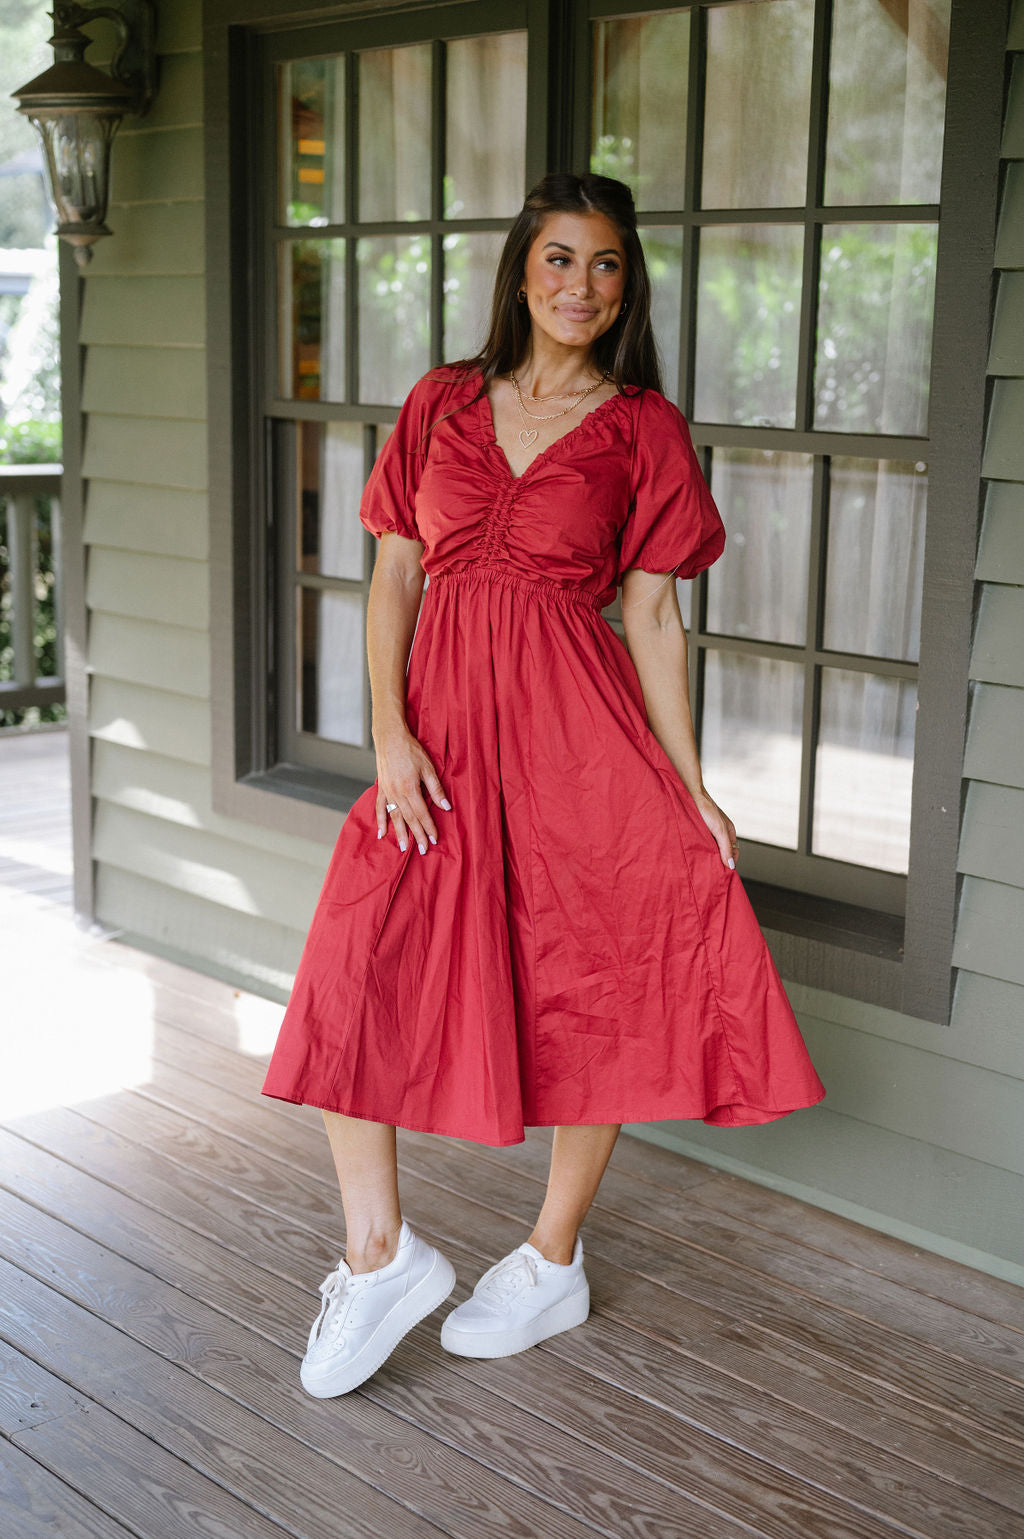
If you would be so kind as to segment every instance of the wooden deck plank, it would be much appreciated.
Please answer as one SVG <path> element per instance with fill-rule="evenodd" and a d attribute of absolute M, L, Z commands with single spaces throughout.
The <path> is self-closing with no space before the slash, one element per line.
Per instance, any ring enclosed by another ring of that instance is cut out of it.
<path fill-rule="evenodd" d="M 636 1393 L 657 1401 L 656 1385 L 679 1386 L 677 1404 L 693 1420 L 702 1417 L 715 1430 L 720 1415 L 753 1417 L 768 1396 L 784 1441 L 791 1418 L 804 1423 L 813 1479 L 815 1458 L 825 1471 L 836 1461 L 839 1489 L 848 1462 L 859 1485 L 888 1482 L 890 1448 L 927 1473 L 953 1479 L 983 1496 L 1016 1508 L 1022 1501 L 1019 1449 L 1003 1450 L 971 1426 L 962 1427 L 924 1408 L 893 1401 L 883 1388 L 867 1382 L 851 1387 L 849 1376 L 813 1354 L 711 1308 L 675 1295 L 668 1316 L 662 1290 L 622 1272 L 623 1286 L 632 1286 L 634 1318 L 628 1327 L 603 1316 L 601 1334 L 576 1332 L 569 1339 L 577 1360 L 582 1356 L 595 1376 L 616 1384 L 645 1383 Z M 72 1112 L 58 1111 L 32 1117 L 30 1131 L 35 1144 L 61 1157 L 56 1160 L 26 1146 L 21 1154 L 0 1139 L 0 1161 L 19 1171 L 16 1184 L 35 1202 L 53 1212 L 63 1204 L 82 1215 L 86 1231 L 131 1260 L 144 1253 L 151 1268 L 230 1313 L 233 1302 L 259 1330 L 301 1351 L 301 1323 L 289 1337 L 286 1323 L 304 1317 L 312 1279 L 335 1261 L 320 1231 L 267 1211 L 192 1170 L 186 1191 L 178 1169 L 162 1156 Z M 206 1236 L 258 1268 L 251 1283 L 236 1259 L 228 1259 L 226 1278 L 195 1256 L 192 1235 Z M 449 1239 L 445 1248 L 464 1278 L 481 1269 L 481 1253 Z M 463 1209 L 467 1234 L 479 1232 L 481 1210 L 472 1204 Z M 269 1273 L 301 1290 L 290 1298 L 278 1295 Z M 85 1171 L 104 1184 L 94 1195 L 76 1177 Z M 186 1283 L 182 1267 L 196 1265 L 199 1282 Z M 913 1471 L 900 1471 L 901 1489 L 914 1487 Z M 421 1197 L 416 1210 L 429 1220 L 434 1216 Z M 447 1213 L 450 1205 L 441 1191 L 433 1195 Z M 561 1351 L 557 1341 L 542 1350 Z"/>
<path fill-rule="evenodd" d="M 534 1522 L 545 1511 L 537 1532 L 556 1532 L 571 1539 L 596 1531 L 616 1538 L 691 1539 L 698 1520 L 702 1535 L 732 1539 L 750 1531 L 640 1472 L 627 1469 L 607 1450 L 596 1456 L 575 1438 L 506 1402 L 488 1415 L 486 1391 L 453 1395 L 448 1364 L 436 1339 L 412 1379 L 397 1351 L 368 1385 L 332 1402 L 328 1410 L 312 1403 L 298 1387 L 294 1355 L 247 1331 L 74 1231 L 5 1193 L 0 1196 L 0 1255 L 71 1302 L 81 1304 L 169 1362 L 181 1362 L 199 1380 L 286 1431 L 297 1418 L 317 1441 L 333 1444 L 339 1461 L 360 1448 L 365 1470 L 380 1470 L 393 1492 L 413 1480 L 420 1508 L 429 1506 L 431 1491 L 440 1505 L 445 1532 L 478 1539 L 481 1529 L 498 1537 L 508 1531 L 508 1510 L 523 1489 L 531 1493 Z M 401 1424 L 367 1438 L 368 1401 L 379 1407 L 384 1396 L 400 1408 Z M 478 1500 L 489 1470 L 501 1477 L 500 1498 L 481 1514 Z M 6 1316 L 10 1280 L 0 1291 L 5 1335 L 24 1319 L 30 1332 L 36 1328 L 28 1312 Z M 774 1525 L 753 1532 L 790 1539 L 792 1531 Z M 409 1408 L 416 1406 L 434 1434 L 429 1440 Z M 460 1512 L 471 1490 L 477 1510 L 472 1517 Z M 64 1346 L 64 1332 L 57 1332 L 51 1348 L 58 1355 Z M 864 1533 L 864 1528 L 835 1528 L 836 1535 Z M 92 1373 L 103 1383 L 97 1364 Z"/>
<path fill-rule="evenodd" d="M 296 1370 L 320 1279 L 340 1250 L 344 1219 L 319 1114 L 259 1095 L 282 1007 L 73 927 L 61 903 L 67 885 L 66 736 L 0 740 L 0 853 L 14 886 L 0 881 L 0 917 L 28 984 L 21 1006 L 42 1045 L 0 1087 L 17 1120 L 0 1138 L 0 1299 L 10 1346 L 0 1350 L 0 1535 L 70 1539 L 181 1539 L 181 1534 L 363 1535 L 338 1488 L 371 1493 L 398 1539 L 424 1531 L 468 1539 L 652 1539 L 771 1535 L 773 1539 L 1002 1539 L 1024 1527 L 1024 1431 L 1020 1419 L 1024 1290 L 627 1134 L 620 1138 L 584 1232 L 594 1309 L 589 1323 L 509 1359 L 477 1362 L 444 1354 L 437 1339 L 440 1311 L 414 1329 L 378 1373 L 348 1396 L 316 1403 L 301 1390 Z M 442 1246 L 458 1268 L 457 1303 L 484 1267 L 530 1232 L 546 1181 L 552 1130 L 531 1128 L 522 1144 L 501 1149 L 401 1130 L 398 1140 L 404 1208 L 416 1228 Z M 116 1044 L 96 1074 L 76 1039 L 37 1013 L 33 981 L 42 957 L 53 957 L 62 1014 L 89 1014 L 89 1044 Z"/>
<path fill-rule="evenodd" d="M 1012 1300 L 1016 1305 L 1015 1320 L 994 1319 L 984 1306 L 989 1293 L 971 1279 L 990 1280 L 950 1262 L 935 1270 L 967 1278 L 953 1284 L 960 1302 L 947 1302 L 905 1280 L 889 1278 L 835 1251 L 854 1248 L 860 1238 L 873 1232 L 839 1219 L 825 1231 L 838 1237 L 834 1250 L 793 1242 L 789 1230 L 775 1228 L 775 1213 L 789 1213 L 791 1223 L 815 1234 L 820 1211 L 731 1177 L 724 1178 L 695 1161 L 682 1161 L 678 1180 L 671 1185 L 677 1155 L 650 1145 L 662 1159 L 647 1159 L 639 1175 L 638 1140 L 620 1136 L 601 1187 L 601 1210 L 641 1224 L 674 1240 L 692 1242 L 844 1308 L 893 1327 L 954 1356 L 980 1362 L 1018 1384 L 1024 1382 L 1024 1295 L 1010 1283 L 991 1290 L 1001 1314 Z M 265 1069 L 263 1062 L 205 1043 L 162 1021 L 152 1047 L 155 1063 L 191 1075 L 219 1094 L 222 1087 L 245 1096 L 258 1096 Z M 532 1136 L 523 1144 L 500 1150 L 474 1150 L 474 1166 L 493 1166 L 507 1183 L 509 1168 L 544 1187 L 550 1139 Z M 260 1107 L 295 1109 L 261 1096 L 246 1115 L 253 1121 L 253 1142 L 275 1137 Z M 403 1142 L 428 1157 L 435 1144 L 434 1136 L 403 1131 Z M 982 1313 L 972 1310 L 976 1290 L 982 1294 Z M 153 1081 L 157 1086 L 172 1084 L 166 1073 Z M 663 1181 L 650 1179 L 660 1169 Z"/>
<path fill-rule="evenodd" d="M 697 1462 L 710 1416 L 717 1438 L 725 1437 L 739 1450 L 752 1438 L 757 1460 L 771 1462 L 823 1490 L 828 1487 L 864 1511 L 900 1521 L 907 1532 L 932 1534 L 957 1516 L 969 1518 L 975 1535 L 1002 1535 L 1007 1512 L 943 1482 L 934 1491 L 905 1460 L 878 1453 L 850 1438 L 824 1459 L 813 1446 L 826 1441 L 825 1428 L 808 1427 L 806 1416 L 776 1403 L 768 1412 L 763 1395 L 707 1369 L 673 1393 L 674 1376 L 664 1374 L 664 1353 L 647 1339 L 634 1346 L 628 1331 L 618 1330 L 615 1339 L 623 1360 L 617 1371 L 607 1355 L 599 1414 L 595 1419 L 593 1386 L 572 1362 L 546 1363 L 547 1372 L 449 1362 L 450 1369 L 536 1413 L 541 1410 L 554 1424 L 565 1424 L 565 1404 L 571 1405 L 574 1434 L 588 1441 L 601 1432 L 629 1461 L 642 1466 L 655 1448 L 654 1472 L 671 1485 L 679 1479 L 681 1463 Z M 126 1196 L 37 1149 L 25 1148 L 18 1162 L 18 1188 L 43 1212 L 72 1211 L 93 1238 L 194 1296 L 199 1289 L 207 1302 L 292 1347 L 290 1324 L 306 1300 L 253 1264 L 218 1255 L 215 1249 Z M 0 1161 L 15 1162 L 17 1140 L 0 1135 Z M 652 1440 L 649 1412 L 666 1410 L 666 1396 L 674 1402 Z M 818 1496 L 815 1509 L 821 1516 L 830 1499 Z M 772 1475 L 773 1490 L 783 1499 L 782 1483 Z M 432 1361 L 428 1352 L 422 1363 L 428 1377 Z M 645 1384 L 642 1390 L 629 1382 L 634 1374 Z M 687 1447 L 686 1461 L 680 1460 L 678 1449 Z M 738 1473 L 734 1456 L 729 1472 Z"/>
<path fill-rule="evenodd" d="M 12 1539 L 130 1539 L 129 1531 L 11 1442 L 0 1441 L 0 1532 Z"/>
<path fill-rule="evenodd" d="M 941 1375 L 947 1383 L 961 1384 L 965 1366 L 982 1376 L 984 1398 L 992 1414 L 991 1432 L 1019 1436 L 1019 1403 L 1011 1388 L 1020 1382 L 1024 1343 L 1020 1335 L 879 1280 L 878 1302 L 870 1314 L 869 1277 L 849 1269 L 856 1310 L 843 1295 L 844 1269 L 836 1263 L 823 1267 L 812 1251 L 791 1253 L 767 1234 L 750 1243 L 741 1224 L 692 1207 L 685 1193 L 662 1195 L 663 1211 L 647 1206 L 648 1223 L 640 1223 L 626 1204 L 616 1213 L 605 1200 L 584 1226 L 588 1237 L 601 1225 L 601 1257 L 643 1253 L 669 1286 L 680 1272 L 690 1279 L 696 1270 L 728 1287 L 741 1317 L 762 1313 L 770 1303 L 783 1327 L 797 1305 L 825 1339 L 842 1338 L 862 1360 L 863 1322 L 868 1319 L 887 1357 L 903 1362 L 919 1380 L 906 1391 L 921 1396 L 921 1376 Z M 264 1152 L 292 1168 L 305 1184 L 311 1174 L 318 1183 L 327 1164 L 324 1135 L 316 1126 L 276 1128 L 267 1106 L 205 1083 L 160 1063 L 150 1084 L 138 1092 L 202 1126 L 216 1125 L 254 1153 Z M 511 1181 L 499 1165 L 481 1162 L 474 1169 L 474 1197 L 497 1211 L 504 1209 L 531 1224 L 538 1201 L 536 1192 Z M 416 1180 L 426 1176 L 455 1193 L 465 1190 L 465 1176 L 452 1141 L 422 1135 L 414 1139 Z M 634 1194 L 633 1205 L 642 1212 L 643 1194 Z M 318 1185 L 314 1189 L 316 1202 L 323 1201 Z"/>
<path fill-rule="evenodd" d="M 927 1251 L 920 1251 L 903 1241 L 833 1213 L 685 1157 L 642 1138 L 622 1134 L 601 1188 L 601 1204 L 619 1172 L 628 1173 L 649 1185 L 672 1192 L 702 1186 L 695 1200 L 828 1257 L 832 1256 L 876 1278 L 880 1276 L 998 1324 L 1024 1332 L 1024 1293 L 1019 1286 Z M 238 1052 L 238 991 L 216 982 L 212 998 L 204 978 L 201 999 L 192 992 L 190 972 L 174 965 L 155 960 L 154 1020 L 170 1031 L 157 1033 L 156 1048 L 161 1057 L 179 1064 L 178 1048 L 193 1055 L 195 1071 L 206 1077 L 204 1054 L 197 1054 L 191 1044 L 198 1040 L 211 1049 L 214 1083 L 222 1072 L 258 1094 L 267 1063 L 265 1057 L 252 1058 Z M 527 1143 L 494 1150 L 482 1145 L 473 1146 L 473 1157 L 544 1178 L 546 1157 L 538 1155 L 539 1140 L 551 1130 L 532 1129 Z M 266 1017 L 268 1045 L 273 1041 L 273 1020 L 281 1018 L 281 1006 L 248 998 L 245 1005 Z M 308 1115 L 303 1109 L 280 1101 L 273 1104 L 287 1114 Z M 126 948 L 107 947 L 107 956 Z"/>
<path fill-rule="evenodd" d="M 425 1539 L 442 1531 L 338 1463 L 211 1388 L 190 1372 L 64 1296 L 62 1292 L 0 1259 L 0 1335 L 83 1393 L 87 1385 L 91 1399 L 244 1504 L 254 1506 L 268 1521 L 288 1531 L 297 1512 L 308 1539 L 336 1539 L 343 1532 L 355 1539 L 392 1539 L 397 1530 Z M 144 1294 L 147 1310 L 158 1315 L 161 1301 Z M 181 1320 L 161 1322 L 187 1339 Z M 339 1529 L 339 1513 L 359 1514 Z"/>
<path fill-rule="evenodd" d="M 56 1476 L 78 1497 L 83 1518 L 90 1505 L 104 1515 L 108 1525 L 97 1530 L 101 1534 L 120 1533 L 119 1519 L 136 1532 L 155 1539 L 197 1532 L 214 1539 L 282 1539 L 282 1529 L 266 1521 L 248 1502 L 234 1499 L 217 1482 L 208 1480 L 93 1399 L 76 1394 L 76 1404 L 62 1416 L 46 1418 L 13 1434 L 10 1445 Z M 65 1387 L 64 1381 L 28 1352 L 23 1355 L 18 1371 L 21 1382 L 34 1384 L 37 1399 L 55 1405 Z M 0 1261 L 3 1308 L 0 1327 L 8 1338 L 7 1326 L 17 1316 L 21 1291 L 33 1281 Z M 36 1307 L 44 1313 L 50 1290 L 37 1283 Z M 22 1539 L 22 1528 L 5 1529 L 5 1539 Z M 117 1362 L 116 1343 L 110 1366 Z M 56 1353 L 62 1374 L 65 1365 Z"/>
<path fill-rule="evenodd" d="M 660 1378 L 685 1381 L 687 1392 L 677 1401 L 691 1421 L 720 1430 L 717 1417 L 748 1418 L 748 1426 L 757 1429 L 765 1394 L 776 1395 L 782 1385 L 793 1406 L 782 1401 L 772 1408 L 780 1443 L 749 1434 L 752 1449 L 788 1467 L 802 1441 L 825 1451 L 823 1456 L 798 1459 L 795 1470 L 810 1479 L 829 1480 L 851 1496 L 867 1487 L 880 1489 L 883 1505 L 889 1488 L 914 1490 L 915 1470 L 906 1466 L 896 1474 L 888 1466 L 887 1443 L 934 1474 L 943 1474 L 951 1463 L 953 1474 L 986 1498 L 994 1496 L 1012 1502 L 1018 1489 L 1016 1451 L 1011 1451 L 1006 1468 L 986 1447 L 985 1437 L 970 1427 L 945 1434 L 942 1417 L 917 1413 L 925 1432 L 890 1414 L 885 1390 L 873 1389 L 875 1404 L 866 1408 L 848 1392 L 843 1373 L 825 1370 L 814 1354 L 797 1354 L 803 1359 L 795 1367 L 791 1348 L 746 1326 L 751 1343 L 738 1349 L 730 1344 L 743 1323 L 722 1320 L 720 1310 L 696 1310 L 687 1300 L 676 1298 L 672 1306 L 673 1329 L 682 1335 L 691 1354 L 675 1371 L 666 1363 L 665 1330 L 658 1322 L 667 1313 L 659 1289 L 640 1283 L 638 1327 L 647 1334 L 638 1346 L 630 1336 L 626 1371 L 620 1370 L 616 1383 L 629 1380 L 638 1360 L 646 1360 L 647 1394 Z M 304 1292 L 276 1302 L 271 1296 L 263 1314 L 254 1317 L 259 1328 L 280 1336 L 283 1322 L 303 1312 Z M 208 1261 L 199 1268 L 199 1285 L 207 1298 L 230 1297 L 231 1279 L 218 1279 Z M 146 1224 L 127 1225 L 124 1211 L 115 1209 L 109 1242 L 117 1245 L 117 1231 L 126 1235 L 119 1248 L 134 1248 L 136 1230 L 146 1235 Z M 475 1235 L 487 1221 L 487 1212 L 471 1204 L 453 1215 L 455 1227 Z M 450 1240 L 445 1247 L 465 1276 L 481 1268 L 481 1252 L 466 1252 Z M 264 1266 L 276 1265 L 287 1252 L 265 1233 L 257 1243 Z M 192 1171 L 193 1197 L 202 1215 L 216 1187 Z M 261 1273 L 255 1286 L 239 1286 L 244 1309 L 260 1307 L 251 1301 L 268 1288 L 269 1280 Z M 844 1454 L 839 1457 L 829 1443 L 828 1424 L 841 1427 L 845 1417 Z M 173 1240 L 164 1248 L 173 1262 L 189 1258 L 193 1242 L 181 1239 L 176 1250 Z M 121 1164 L 134 1193 L 141 1190 L 135 1161 L 122 1155 Z M 69 1155 L 79 1161 L 90 1151 L 90 1139 L 79 1137 Z M 434 1195 L 444 1211 L 437 1216 L 443 1222 L 452 1202 L 442 1190 Z M 717 1368 L 723 1350 L 730 1359 L 725 1367 L 737 1377 L 724 1378 Z M 614 1372 L 607 1357 L 597 1370 L 606 1376 L 605 1394 Z M 807 1428 L 807 1412 L 826 1419 L 821 1428 Z M 728 1436 L 740 1445 L 744 1440 L 741 1427 L 729 1427 Z M 566 1338 L 577 1351 L 584 1332 Z M 975 1516 L 979 1526 L 989 1527 L 982 1508 Z M 153 1155 L 139 1147 L 136 1155 L 152 1163 Z M 307 1236 L 307 1251 L 316 1250 L 317 1237 Z M 238 1167 L 231 1161 L 231 1178 L 237 1185 Z M 863 1449 L 857 1446 L 857 1433 L 867 1434 Z M 165 1181 L 164 1203 L 175 1184 Z M 76 1208 L 82 1199 L 78 1191 L 69 1199 Z M 39 1136 L 38 1118 L 32 1120 L 33 1136 Z M 90 1212 L 88 1228 L 95 1234 L 95 1219 Z M 872 1452 L 869 1440 L 873 1440 L 882 1460 Z M 623 1288 L 631 1281 L 622 1271 Z"/>

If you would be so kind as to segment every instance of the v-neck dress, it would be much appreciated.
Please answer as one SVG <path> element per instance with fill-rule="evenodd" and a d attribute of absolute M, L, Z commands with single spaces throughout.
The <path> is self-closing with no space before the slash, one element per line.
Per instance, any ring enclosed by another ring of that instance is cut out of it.
<path fill-rule="evenodd" d="M 523 1142 L 525 1126 L 695 1119 L 726 1127 L 767 1122 L 819 1101 L 825 1095 L 737 872 L 728 868 L 678 773 L 648 724 L 640 682 L 628 650 L 602 614 L 629 567 L 691 578 L 719 557 L 726 538 L 680 411 L 659 392 L 628 387 L 598 405 L 515 476 L 497 440 L 480 373 L 441 367 L 417 381 L 363 489 L 360 521 L 378 537 L 387 530 L 422 541 L 426 586 L 407 671 L 407 721 L 437 768 L 452 811 L 432 807 L 439 842 L 421 856 L 412 837 L 402 853 L 391 829 L 377 840 L 376 783 L 358 797 L 341 827 L 262 1093 L 380 1122 L 498 1145 Z"/>

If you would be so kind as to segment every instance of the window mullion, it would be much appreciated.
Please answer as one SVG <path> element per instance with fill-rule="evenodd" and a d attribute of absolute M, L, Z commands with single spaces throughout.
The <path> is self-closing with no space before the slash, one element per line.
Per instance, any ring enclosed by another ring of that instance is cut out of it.
<path fill-rule="evenodd" d="M 430 204 L 432 221 L 441 221 L 444 216 L 445 199 L 446 141 L 445 89 L 447 57 L 445 41 L 436 38 L 432 45 L 431 112 L 431 187 Z M 429 356 L 434 367 L 444 361 L 444 236 L 436 229 L 430 238 L 431 260 L 430 287 L 430 333 Z"/>
<path fill-rule="evenodd" d="M 346 225 L 351 229 L 357 218 L 358 155 L 359 151 L 358 130 L 358 60 L 354 49 L 346 52 L 345 83 L 345 214 Z M 346 341 L 345 396 L 348 403 L 358 400 L 359 350 L 357 240 L 353 232 L 345 240 L 345 331 Z"/>
<path fill-rule="evenodd" d="M 688 418 L 693 414 L 695 379 L 695 348 L 697 297 L 698 231 L 692 215 L 699 205 L 703 138 L 705 53 L 706 49 L 706 19 L 704 9 L 696 6 L 690 13 L 690 24 L 685 171 L 684 176 L 684 218 L 682 234 L 681 273 L 682 288 L 679 335 L 679 392 L 681 408 Z"/>
<path fill-rule="evenodd" d="M 816 660 L 823 634 L 825 582 L 828 535 L 828 468 L 825 458 L 815 459 L 812 477 L 811 502 L 811 523 L 808 566 L 808 595 L 806 611 L 801 766 L 798 813 L 798 852 L 810 855 L 812 848 L 815 767 L 820 715 L 821 669 Z"/>

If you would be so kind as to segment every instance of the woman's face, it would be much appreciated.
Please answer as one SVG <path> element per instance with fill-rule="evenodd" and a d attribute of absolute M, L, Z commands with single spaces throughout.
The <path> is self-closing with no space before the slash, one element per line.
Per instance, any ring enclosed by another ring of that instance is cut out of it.
<path fill-rule="evenodd" d="M 588 349 L 616 320 L 622 303 L 626 279 L 626 263 L 623 245 L 614 224 L 604 214 L 557 213 L 548 217 L 530 247 L 526 258 L 524 286 L 533 325 L 559 344 Z"/>

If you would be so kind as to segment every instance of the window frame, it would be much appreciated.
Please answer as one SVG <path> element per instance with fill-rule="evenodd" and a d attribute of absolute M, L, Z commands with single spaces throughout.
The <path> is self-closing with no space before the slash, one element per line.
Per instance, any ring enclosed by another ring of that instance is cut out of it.
<path fill-rule="evenodd" d="M 910 860 L 905 921 L 744 878 L 782 977 L 939 1023 L 948 1024 L 953 984 L 952 941 L 960 883 L 956 868 L 969 689 L 968 668 L 974 606 L 973 574 L 981 510 L 986 361 L 992 306 L 992 272 L 1005 72 L 1006 14 L 952 0 L 931 381 L 929 485 Z M 271 725 L 279 705 L 268 690 L 265 664 L 276 614 L 264 497 L 267 469 L 265 445 L 252 430 L 255 391 L 264 380 L 260 325 L 267 299 L 261 267 L 261 197 L 267 193 L 252 174 L 251 148 L 262 142 L 259 42 L 268 33 L 361 21 L 388 25 L 388 44 L 405 41 L 409 23 L 493 9 L 493 0 L 379 0 L 376 4 L 306 0 L 207 0 L 204 20 L 210 504 L 211 508 L 212 792 L 216 812 L 321 843 L 335 839 L 340 819 L 368 782 L 267 759 Z M 681 8 L 677 0 L 648 0 L 641 6 L 598 0 L 523 0 L 528 31 L 527 186 L 548 169 L 588 163 L 589 46 L 580 47 L 593 18 Z M 744 428 L 743 441 L 820 454 L 824 434 Z M 858 455 L 863 437 L 835 434 L 847 455 Z M 727 446 L 730 429 L 714 427 L 714 443 Z M 706 425 L 694 424 L 695 442 L 707 446 Z M 691 92 L 691 118 L 700 108 Z"/>

